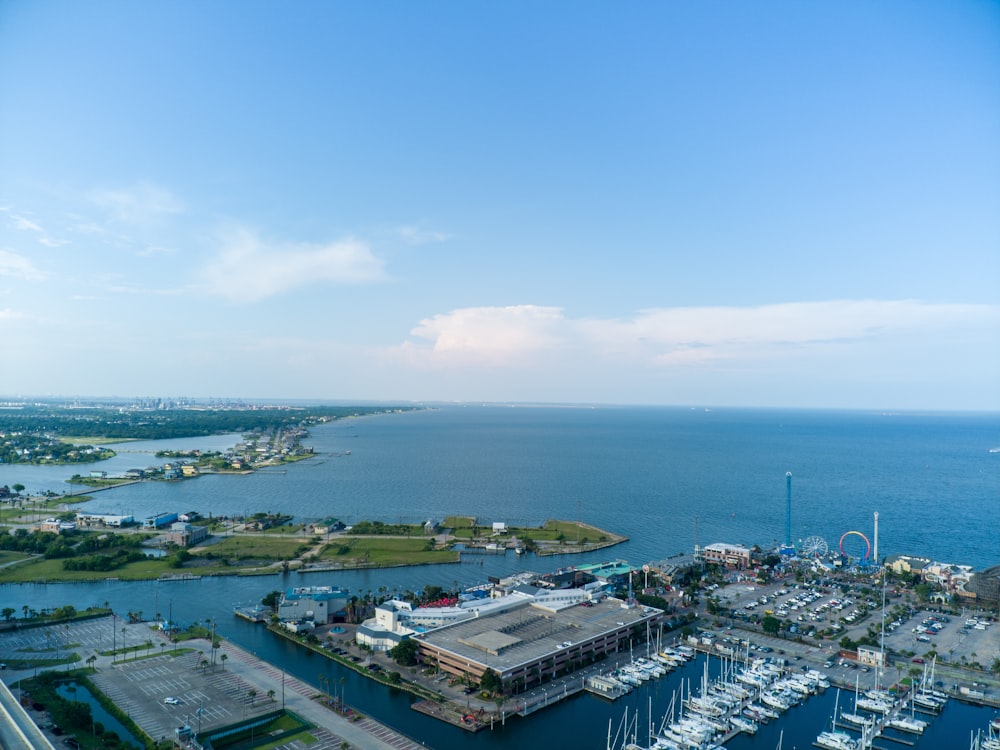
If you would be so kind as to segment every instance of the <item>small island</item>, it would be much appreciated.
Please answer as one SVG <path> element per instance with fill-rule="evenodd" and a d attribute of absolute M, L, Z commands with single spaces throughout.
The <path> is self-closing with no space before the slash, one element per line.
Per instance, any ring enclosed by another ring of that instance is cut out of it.
<path fill-rule="evenodd" d="M 93 463 L 111 458 L 115 455 L 114 451 L 94 443 L 90 444 L 58 438 L 45 434 L 35 434 L 19 432 L 0 433 L 0 463 L 13 464 L 47 465 L 61 465 Z"/>

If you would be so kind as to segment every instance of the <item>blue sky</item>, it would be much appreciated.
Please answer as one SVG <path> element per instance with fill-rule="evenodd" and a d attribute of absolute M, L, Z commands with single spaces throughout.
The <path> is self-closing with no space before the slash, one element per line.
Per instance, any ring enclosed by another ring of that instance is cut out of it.
<path fill-rule="evenodd" d="M 509 2 L 9 2 L 0 3 L 0 342 L 5 354 L 0 395 L 120 395 L 367 400 L 508 401 L 1000 410 L 1000 5 L 994 2 Z"/>

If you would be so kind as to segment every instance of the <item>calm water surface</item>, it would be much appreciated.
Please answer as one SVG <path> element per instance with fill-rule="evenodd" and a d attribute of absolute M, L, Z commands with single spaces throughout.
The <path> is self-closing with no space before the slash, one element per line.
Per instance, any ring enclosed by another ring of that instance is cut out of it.
<path fill-rule="evenodd" d="M 315 459 L 246 476 L 207 476 L 183 482 L 148 482 L 95 494 L 87 510 L 143 516 L 159 512 L 195 510 L 228 515 L 264 510 L 288 512 L 305 519 L 335 516 L 350 522 L 364 518 L 414 522 L 460 514 L 517 524 L 539 524 L 548 518 L 578 519 L 628 535 L 629 542 L 601 553 L 561 558 L 490 557 L 461 564 L 338 573 L 171 582 L 25 585 L 0 587 L 3 606 L 84 606 L 110 600 L 117 611 L 171 612 L 183 622 L 215 618 L 226 636 L 317 686 L 319 672 L 336 673 L 338 668 L 318 656 L 302 654 L 258 628 L 231 617 L 232 604 L 256 602 L 268 591 L 304 584 L 337 584 L 357 591 L 475 584 L 490 576 L 618 557 L 640 564 L 716 541 L 767 545 L 785 538 L 785 471 L 793 472 L 792 537 L 823 536 L 833 549 L 846 531 L 859 530 L 872 537 L 872 512 L 880 512 L 879 554 L 911 553 L 983 568 L 1000 562 L 1000 537 L 992 520 L 1000 511 L 1000 451 L 1000 416 L 694 409 L 449 407 L 435 410 L 345 420 L 315 428 L 306 442 L 319 453 Z M 626 708 L 661 720 L 682 677 L 678 672 L 612 705 L 585 695 L 488 733 L 472 737 L 408 710 L 410 696 L 394 694 L 348 671 L 348 702 L 436 748 L 468 744 L 535 748 L 604 746 L 609 725 L 619 723 Z M 735 750 L 775 748 L 782 727 L 785 747 L 807 748 L 829 722 L 835 691 L 828 691 L 752 738 L 738 737 L 728 745 Z M 991 712 L 953 702 L 916 746 L 918 750 L 968 747 L 968 730 L 985 726 Z M 237 435 L 211 438 L 121 444 L 116 463 L 99 465 L 110 473 L 162 462 L 151 456 L 159 447 L 224 449 L 236 443 Z M 30 491 L 65 490 L 64 478 L 93 468 L 0 466 L 0 484 L 24 483 Z M 850 554 L 860 554 L 864 547 L 853 535 L 844 544 Z M 700 668 L 691 664 L 684 676 L 698 682 Z"/>

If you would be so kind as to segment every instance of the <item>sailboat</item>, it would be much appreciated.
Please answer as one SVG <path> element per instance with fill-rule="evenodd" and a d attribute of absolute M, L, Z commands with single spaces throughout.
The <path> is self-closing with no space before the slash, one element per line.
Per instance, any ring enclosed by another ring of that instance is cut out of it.
<path fill-rule="evenodd" d="M 822 731 L 815 741 L 816 745 L 827 750 L 858 750 L 858 743 L 850 734 L 836 730 L 836 718 L 839 707 L 840 690 L 838 688 L 838 692 L 830 731 Z"/>
<path fill-rule="evenodd" d="M 911 692 L 911 699 L 910 716 L 900 715 L 894 718 L 889 721 L 889 726 L 902 731 L 921 735 L 928 725 L 928 722 L 915 718 L 915 708 L 913 700 L 913 695 Z"/>
<path fill-rule="evenodd" d="M 873 725 L 875 721 L 874 718 L 857 712 L 858 708 L 857 704 L 859 696 L 859 677 L 856 677 L 855 704 L 855 713 L 847 713 L 845 712 L 841 714 L 841 720 L 862 728 Z"/>

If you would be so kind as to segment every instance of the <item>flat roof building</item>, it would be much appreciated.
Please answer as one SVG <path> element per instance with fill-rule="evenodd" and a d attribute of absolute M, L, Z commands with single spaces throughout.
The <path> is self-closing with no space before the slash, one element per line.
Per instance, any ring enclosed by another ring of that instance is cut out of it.
<path fill-rule="evenodd" d="M 76 517 L 79 524 L 83 526 L 92 527 L 98 527 L 103 526 L 115 528 L 131 525 L 135 523 L 134 517 L 131 515 L 98 514 L 78 512 Z"/>
<path fill-rule="evenodd" d="M 328 624 L 346 618 L 346 611 L 349 601 L 349 592 L 335 587 L 327 586 L 308 586 L 289 589 L 283 594 L 278 606 L 278 619 L 284 622 L 310 620 L 318 624 Z"/>
<path fill-rule="evenodd" d="M 168 543 L 173 543 L 184 548 L 198 543 L 207 539 L 209 535 L 207 527 L 194 525 L 182 522 L 176 522 L 171 525 L 170 530 L 164 536 L 164 541 Z"/>
<path fill-rule="evenodd" d="M 701 557 L 704 562 L 719 564 L 732 568 L 743 569 L 750 567 L 751 561 L 751 549 L 742 546 L 724 543 L 714 543 L 701 548 Z"/>
<path fill-rule="evenodd" d="M 450 625 L 411 636 L 418 643 L 421 662 L 437 666 L 443 672 L 475 682 L 479 682 L 487 669 L 495 671 L 503 683 L 505 692 L 519 692 L 629 647 L 630 642 L 644 640 L 648 626 L 656 623 L 662 614 L 661 610 L 638 606 L 628 606 L 620 600 L 612 598 L 593 603 L 582 589 L 543 592 L 533 596 L 515 593 L 493 601 L 493 606 L 484 605 L 476 615 Z"/>

